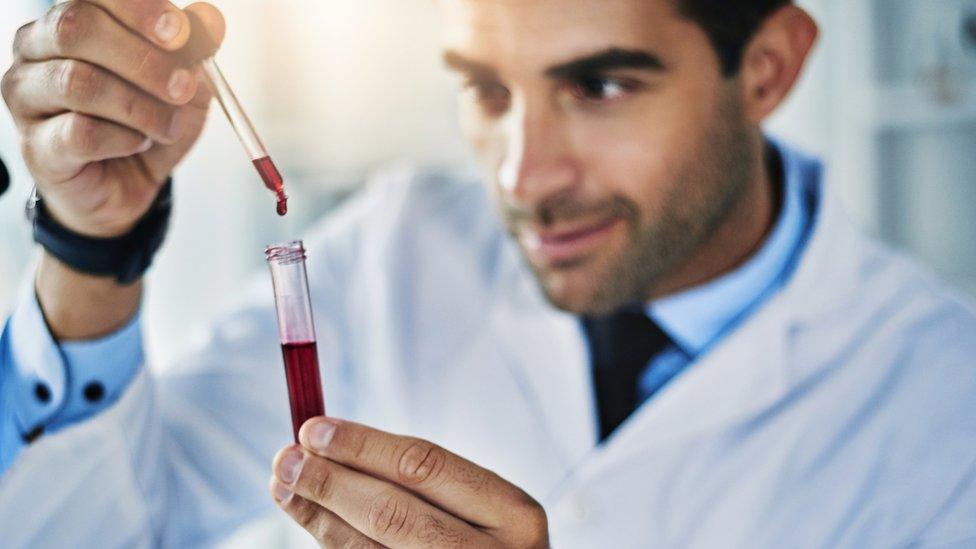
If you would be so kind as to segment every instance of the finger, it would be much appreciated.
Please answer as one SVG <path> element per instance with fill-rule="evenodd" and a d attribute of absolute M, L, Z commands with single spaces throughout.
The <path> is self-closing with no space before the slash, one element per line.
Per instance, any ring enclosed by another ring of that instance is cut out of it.
<path fill-rule="evenodd" d="M 195 94 L 196 83 L 190 70 L 179 66 L 176 58 L 128 30 L 105 11 L 91 3 L 83 1 L 74 1 L 57 5 L 43 18 L 30 27 L 17 41 L 15 51 L 25 61 L 38 61 L 67 58 L 80 60 L 102 67 L 156 97 L 171 104 L 180 105 L 190 100 Z"/>
<path fill-rule="evenodd" d="M 124 25 L 138 34 L 166 49 L 174 50 L 179 48 L 186 43 L 190 34 L 190 26 L 186 15 L 176 6 L 165 0 L 85 0 L 101 7 Z"/>
<path fill-rule="evenodd" d="M 278 480 L 287 485 L 296 495 L 311 501 L 333 512 L 358 531 L 383 545 L 399 547 L 424 547 L 445 545 L 464 546 L 489 540 L 487 535 L 459 519 L 390 483 L 353 470 L 295 446 L 281 450 L 275 460 L 275 470 Z"/>
<path fill-rule="evenodd" d="M 383 547 L 359 532 L 332 512 L 304 498 L 295 495 L 283 484 L 272 477 L 270 483 L 270 489 L 273 497 L 278 505 L 323 546 L 328 547 Z"/>
<path fill-rule="evenodd" d="M 60 59 L 23 65 L 16 89 L 11 92 L 10 107 L 22 116 L 33 118 L 39 118 L 67 111 L 72 111 L 112 121 L 151 137 L 154 141 L 168 144 L 180 137 L 180 121 L 176 116 L 179 108 L 164 103 L 123 81 L 115 75 L 96 66 L 77 60 Z"/>
<path fill-rule="evenodd" d="M 65 113 L 36 124 L 30 129 L 25 148 L 25 158 L 39 176 L 53 182 L 61 182 L 77 176 L 88 164 L 106 159 L 130 156 L 144 152 L 152 146 L 152 141 L 140 133 L 112 122 L 77 113 Z"/>
<path fill-rule="evenodd" d="M 187 105 L 180 107 L 172 123 L 177 141 L 167 146 L 157 145 L 141 155 L 144 166 L 154 181 L 163 181 L 170 175 L 174 166 L 185 157 L 190 148 L 195 144 L 203 129 L 207 119 L 208 108 L 212 94 L 208 87 L 204 85 L 199 85 L 197 94 Z"/>
<path fill-rule="evenodd" d="M 393 435 L 355 423 L 328 418 L 314 418 L 301 427 L 300 436 L 301 443 L 311 451 L 326 458 L 405 487 L 445 510 L 471 523 L 487 528 L 497 528 L 508 524 L 516 517 L 525 516 L 528 511 L 536 512 L 538 504 L 524 492 L 496 474 L 427 441 L 415 438 Z"/>

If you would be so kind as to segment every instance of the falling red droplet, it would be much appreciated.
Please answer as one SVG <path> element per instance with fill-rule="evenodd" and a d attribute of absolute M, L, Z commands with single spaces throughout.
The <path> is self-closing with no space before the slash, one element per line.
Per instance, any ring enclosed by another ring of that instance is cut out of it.
<path fill-rule="evenodd" d="M 277 201 L 277 213 L 280 217 L 286 215 L 288 210 L 287 205 L 287 198 L 282 198 Z"/>

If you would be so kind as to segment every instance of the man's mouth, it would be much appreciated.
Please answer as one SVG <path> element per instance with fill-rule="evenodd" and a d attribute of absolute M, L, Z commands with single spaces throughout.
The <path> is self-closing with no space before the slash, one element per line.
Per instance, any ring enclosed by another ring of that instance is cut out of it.
<path fill-rule="evenodd" d="M 607 242 L 617 228 L 623 224 L 624 219 L 615 215 L 595 221 L 589 221 L 584 224 L 574 224 L 568 223 L 546 228 L 530 225 L 524 226 L 519 232 L 519 240 L 532 262 L 542 267 L 555 267 L 566 266 L 577 262 Z"/>

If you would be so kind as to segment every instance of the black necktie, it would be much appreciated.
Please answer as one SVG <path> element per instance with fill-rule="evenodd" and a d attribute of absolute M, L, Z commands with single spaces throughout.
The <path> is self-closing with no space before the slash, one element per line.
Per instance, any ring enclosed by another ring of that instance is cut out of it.
<path fill-rule="evenodd" d="M 640 404 L 638 385 L 640 375 L 652 358 L 672 344 L 669 338 L 643 311 L 628 309 L 608 316 L 583 318 L 583 323 L 591 350 L 592 372 L 599 417 L 601 442 L 606 439 Z"/>

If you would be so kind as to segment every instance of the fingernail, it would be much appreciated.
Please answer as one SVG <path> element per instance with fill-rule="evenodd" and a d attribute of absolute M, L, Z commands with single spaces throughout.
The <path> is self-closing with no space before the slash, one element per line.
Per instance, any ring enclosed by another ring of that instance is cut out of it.
<path fill-rule="evenodd" d="M 146 138 L 140 145 L 137 150 L 138 153 L 143 153 L 147 151 L 152 147 L 154 143 L 151 138 Z"/>
<path fill-rule="evenodd" d="M 288 453 L 281 461 L 278 468 L 278 476 L 281 481 L 287 484 L 291 484 L 297 479 L 302 467 L 304 456 L 299 450 L 291 449 Z"/>
<path fill-rule="evenodd" d="M 158 19 L 154 29 L 157 38 L 164 43 L 168 43 L 178 36 L 182 28 L 182 22 L 180 17 L 175 13 L 171 11 L 167 11 Z"/>
<path fill-rule="evenodd" d="M 168 83 L 167 91 L 172 99 L 179 99 L 185 96 L 192 84 L 192 76 L 189 71 L 182 69 L 177 69 L 172 75 Z"/>
<path fill-rule="evenodd" d="M 170 123 L 170 126 L 167 132 L 167 136 L 174 141 L 178 140 L 182 135 L 185 129 L 184 124 L 185 116 L 182 110 L 179 110 L 174 113 Z"/>
<path fill-rule="evenodd" d="M 275 482 L 273 492 L 273 496 L 275 500 L 279 503 L 283 503 L 287 501 L 294 493 L 286 486 L 280 482 Z"/>
<path fill-rule="evenodd" d="M 320 421 L 309 428 L 309 442 L 315 450 L 325 450 L 328 446 L 335 432 L 335 425 L 325 421 Z"/>

